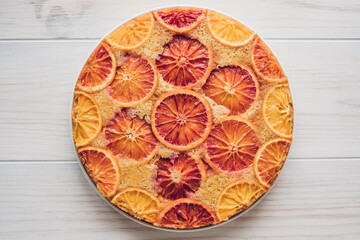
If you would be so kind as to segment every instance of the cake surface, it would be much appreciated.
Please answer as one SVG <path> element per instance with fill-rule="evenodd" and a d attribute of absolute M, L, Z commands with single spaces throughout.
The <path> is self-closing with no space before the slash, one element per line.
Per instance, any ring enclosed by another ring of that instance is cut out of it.
<path fill-rule="evenodd" d="M 100 192 L 116 206 L 136 218 L 164 228 L 189 229 L 218 224 L 247 209 L 269 190 L 280 173 L 287 156 L 292 140 L 293 118 L 293 106 L 287 78 L 274 54 L 257 34 L 236 20 L 211 10 L 186 7 L 175 7 L 145 13 L 120 26 L 102 40 L 86 62 L 80 74 L 75 87 L 72 115 L 73 136 L 79 157 L 88 174 Z"/>

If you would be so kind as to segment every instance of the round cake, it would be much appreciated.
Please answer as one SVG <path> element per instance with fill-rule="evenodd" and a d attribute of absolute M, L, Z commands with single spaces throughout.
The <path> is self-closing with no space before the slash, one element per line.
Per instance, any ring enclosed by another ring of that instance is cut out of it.
<path fill-rule="evenodd" d="M 148 12 L 133 19 L 120 26 L 102 40 L 87 60 L 77 80 L 73 100 L 72 119 L 73 137 L 79 157 L 87 173 L 102 195 L 108 199 L 112 204 L 133 217 L 163 228 L 190 229 L 213 225 L 226 221 L 248 208 L 270 189 L 284 165 L 292 140 L 293 118 L 293 107 L 287 78 L 272 51 L 256 33 L 236 20 L 212 10 L 187 7 L 176 7 Z"/>

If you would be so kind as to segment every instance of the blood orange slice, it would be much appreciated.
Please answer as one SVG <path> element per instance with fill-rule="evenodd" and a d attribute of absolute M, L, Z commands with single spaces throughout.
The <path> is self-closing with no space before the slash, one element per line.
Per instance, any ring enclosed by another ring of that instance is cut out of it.
<path fill-rule="evenodd" d="M 279 83 L 287 81 L 287 78 L 280 65 L 278 61 L 272 52 L 264 42 L 263 42 L 259 36 L 254 42 L 252 47 L 251 56 L 251 61 L 253 68 L 257 75 L 266 80 L 270 82 L 275 82 Z"/>
<path fill-rule="evenodd" d="M 205 16 L 205 12 L 203 9 L 186 7 L 178 7 L 174 8 L 171 8 L 154 11 L 154 16 L 159 23 L 166 28 L 170 30 L 178 33 L 182 33 L 187 32 L 193 29 L 198 26 Z"/>
<path fill-rule="evenodd" d="M 150 62 L 139 56 L 129 55 L 124 58 L 123 64 L 117 67 L 115 78 L 109 87 L 109 94 L 112 99 L 120 106 L 125 107 L 132 107 L 137 106 L 149 100 L 155 91 L 158 83 L 158 78 L 157 71 L 154 64 Z"/>
<path fill-rule="evenodd" d="M 77 147 L 83 146 L 88 144 L 96 138 L 100 134 L 102 126 L 102 120 L 99 106 L 95 100 L 92 96 L 84 92 L 80 91 L 75 91 L 73 100 L 72 119 L 73 134 L 73 138 Z"/>
<path fill-rule="evenodd" d="M 151 123 L 152 129 L 157 139 L 168 148 L 179 151 L 186 151 L 194 148 L 200 145 L 210 133 L 212 120 L 212 114 L 210 106 L 207 100 L 202 95 L 190 90 L 175 90 L 164 94 L 159 97 L 153 107 L 151 114 Z"/>
<path fill-rule="evenodd" d="M 231 116 L 225 118 L 212 129 L 209 136 L 205 142 L 205 156 L 204 160 L 216 171 L 221 172 L 221 171 L 225 172 L 240 173 L 240 171 L 246 168 L 253 163 L 254 157 L 259 147 L 260 142 L 256 130 L 252 124 L 238 116 Z"/>
<path fill-rule="evenodd" d="M 122 25 L 115 30 L 105 38 L 109 44 L 118 48 L 122 50 L 132 50 L 141 46 L 148 40 L 151 34 L 153 29 L 154 19 L 152 13 L 146 13 L 135 18 Z"/>
<path fill-rule="evenodd" d="M 263 117 L 266 124 L 274 133 L 282 137 L 288 138 L 292 138 L 293 118 L 293 106 L 289 88 L 287 84 L 280 84 L 282 85 L 277 85 L 271 88 L 267 93 L 264 98 L 262 109 Z"/>
<path fill-rule="evenodd" d="M 200 159 L 194 158 L 186 154 L 180 154 L 177 158 L 163 159 L 159 159 L 156 163 L 157 169 L 155 178 L 158 184 L 159 190 L 159 194 L 166 199 L 172 200 L 189 197 L 193 193 L 197 191 L 206 178 L 206 170 L 205 166 Z"/>
<path fill-rule="evenodd" d="M 117 206 L 124 211 L 139 219 L 149 222 L 153 223 L 157 214 L 160 203 L 159 199 L 155 195 L 148 191 L 144 189 L 137 187 L 127 187 L 120 192 L 114 196 L 111 202 Z"/>
<path fill-rule="evenodd" d="M 256 177 L 262 185 L 263 185 L 269 189 L 279 174 L 284 164 L 291 144 L 291 140 L 281 138 L 277 138 L 268 141 L 261 146 L 258 151 L 255 157 L 254 164 L 254 170 Z"/>
<path fill-rule="evenodd" d="M 211 71 L 213 63 L 213 54 L 211 49 L 194 39 L 190 39 L 183 36 L 175 36 L 171 42 L 165 46 L 162 54 L 160 54 L 160 58 L 156 61 L 157 68 L 165 81 L 177 87 L 187 88 L 200 87 L 204 84 Z"/>
<path fill-rule="evenodd" d="M 196 228 L 204 226 L 216 224 L 217 220 L 215 213 L 211 210 L 208 206 L 201 202 L 196 200 L 187 198 L 183 198 L 168 203 L 158 214 L 156 220 L 154 224 L 162 227 L 179 229 L 190 228 Z"/>
<path fill-rule="evenodd" d="M 86 170 L 88 174 L 99 190 L 105 197 L 109 197 L 115 194 L 119 186 L 120 182 L 120 172 L 118 164 L 116 160 L 111 153 L 103 149 L 96 147 L 84 147 L 78 151 L 80 159 Z"/>
<path fill-rule="evenodd" d="M 203 88 L 205 95 L 209 97 L 213 100 L 218 104 L 222 105 L 229 109 L 233 115 L 240 114 L 246 112 L 252 105 L 258 97 L 259 93 L 259 85 L 258 81 L 256 77 L 253 73 L 250 68 L 243 64 L 239 64 L 238 66 L 231 66 L 223 67 L 213 70 L 205 84 Z"/>
<path fill-rule="evenodd" d="M 222 191 L 218 197 L 216 204 L 216 212 L 217 216 L 220 221 L 224 221 L 238 213 L 246 209 L 254 203 L 265 191 L 261 186 L 257 183 L 248 182 L 244 180 L 238 180 L 231 183 L 226 187 Z"/>
<path fill-rule="evenodd" d="M 237 47 L 242 46 L 248 43 L 252 40 L 255 35 L 255 33 L 251 30 L 239 22 L 229 17 L 214 11 L 208 10 L 207 17 L 207 25 L 211 35 L 219 42 L 226 46 L 233 47 Z"/>
<path fill-rule="evenodd" d="M 80 74 L 76 84 L 76 88 L 88 92 L 94 92 L 99 91 L 107 87 L 112 81 L 115 75 L 116 65 L 116 58 L 110 46 L 106 43 L 102 41 L 90 56 L 84 66 Z"/>
<path fill-rule="evenodd" d="M 106 138 L 108 142 L 107 147 L 112 153 L 120 158 L 129 159 L 135 160 L 139 162 L 144 163 L 148 162 L 157 152 L 158 146 L 158 142 L 153 134 L 149 125 L 143 120 L 137 117 L 133 117 L 128 114 L 124 111 L 117 113 L 116 115 L 104 129 Z"/>

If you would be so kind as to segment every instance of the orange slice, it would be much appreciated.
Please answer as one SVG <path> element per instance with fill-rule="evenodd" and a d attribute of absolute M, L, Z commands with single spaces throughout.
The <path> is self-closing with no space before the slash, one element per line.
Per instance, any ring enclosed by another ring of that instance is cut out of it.
<path fill-rule="evenodd" d="M 277 59 L 267 45 L 262 41 L 259 36 L 254 42 L 252 47 L 251 54 L 251 63 L 254 70 L 256 74 L 265 80 L 278 83 L 285 82 L 287 81 L 287 78 Z"/>
<path fill-rule="evenodd" d="M 127 187 L 114 196 L 111 202 L 124 211 L 141 220 L 145 220 L 145 221 L 153 223 L 156 217 L 160 203 L 159 199 L 155 195 L 148 191 L 144 189 L 137 187 Z"/>
<path fill-rule="evenodd" d="M 264 98 L 262 109 L 263 117 L 266 124 L 274 133 L 282 137 L 288 138 L 292 138 L 293 120 L 293 106 L 289 88 L 287 84 L 280 84 L 282 85 L 277 85 L 271 88 L 267 93 Z"/>
<path fill-rule="evenodd" d="M 240 114 L 246 112 L 252 105 L 257 99 L 259 94 L 259 85 L 258 81 L 256 77 L 253 73 L 250 68 L 243 64 L 239 64 L 238 66 L 233 66 L 221 67 L 217 69 L 213 70 L 205 84 L 203 88 L 205 95 L 209 97 L 213 100 L 218 104 L 222 105 L 229 109 L 233 115 Z"/>
<path fill-rule="evenodd" d="M 102 120 L 99 106 L 98 105 L 92 96 L 84 92 L 79 91 L 75 91 L 73 100 L 72 117 L 73 138 L 77 147 L 83 146 L 88 144 L 96 138 L 100 133 L 102 126 Z"/>
<path fill-rule="evenodd" d="M 258 149 L 260 144 L 257 132 L 252 124 L 238 116 L 231 116 L 225 118 L 220 122 L 214 126 L 205 142 L 205 156 L 204 160 L 217 172 L 226 172 L 239 173 L 253 163 L 254 157 Z"/>
<path fill-rule="evenodd" d="M 203 9 L 187 7 L 174 7 L 176 8 L 171 8 L 154 11 L 154 16 L 157 21 L 164 27 L 168 29 L 177 33 L 182 33 L 187 32 L 193 29 L 198 26 L 205 16 L 205 12 Z"/>
<path fill-rule="evenodd" d="M 110 46 L 106 42 L 101 42 L 93 52 L 88 59 L 83 68 L 80 74 L 76 84 L 76 88 L 88 92 L 94 92 L 99 91 L 107 87 L 112 81 L 115 75 L 116 65 L 116 58 Z"/>
<path fill-rule="evenodd" d="M 222 191 L 218 197 L 216 204 L 216 215 L 220 221 L 224 221 L 238 213 L 239 213 L 246 209 L 254 203 L 265 191 L 259 184 L 255 183 L 248 182 L 242 179 L 231 183 L 226 187 Z"/>
<path fill-rule="evenodd" d="M 166 199 L 172 200 L 189 197 L 189 196 L 197 191 L 206 178 L 206 170 L 205 166 L 200 159 L 194 158 L 186 154 L 180 154 L 177 158 L 163 159 L 159 159 L 156 163 L 157 168 L 156 173 L 155 179 L 158 185 L 159 190 L 159 194 Z"/>
<path fill-rule="evenodd" d="M 107 147 L 113 154 L 117 156 L 121 159 L 130 159 L 135 160 L 139 162 L 144 163 L 148 162 L 157 152 L 158 148 L 158 142 L 152 132 L 150 125 L 146 123 L 146 121 L 141 119 L 137 117 L 133 117 L 124 111 L 117 113 L 116 115 L 104 129 L 105 135 L 108 142 Z"/>
<path fill-rule="evenodd" d="M 118 48 L 122 50 L 132 50 L 141 46 L 148 40 L 152 32 L 154 23 L 154 19 L 151 13 L 146 13 L 133 19 L 122 25 L 115 30 L 105 38 L 109 44 Z"/>
<path fill-rule="evenodd" d="M 229 17 L 214 11 L 208 10 L 207 17 L 207 25 L 211 35 L 213 36 L 215 40 L 226 46 L 233 47 L 237 47 L 242 46 L 248 43 L 252 40 L 255 35 L 255 33 L 251 30 L 239 22 Z"/>
<path fill-rule="evenodd" d="M 174 36 L 171 42 L 165 46 L 162 54 L 160 54 L 160 58 L 156 61 L 157 68 L 165 81 L 177 87 L 186 88 L 201 87 L 205 82 L 211 71 L 213 63 L 213 54 L 211 48 L 204 45 L 197 40 L 184 37 L 185 36 Z"/>
<path fill-rule="evenodd" d="M 89 147 L 91 146 L 82 148 L 78 151 L 80 159 L 86 170 L 88 174 L 99 190 L 105 197 L 109 197 L 115 194 L 119 186 L 120 182 L 120 172 L 119 167 L 117 161 L 110 152 L 107 151 L 98 147 Z"/>
<path fill-rule="evenodd" d="M 205 204 L 199 201 L 192 199 L 187 198 L 183 198 L 173 201 L 169 202 L 158 214 L 154 224 L 158 226 L 169 228 L 181 229 L 188 228 L 198 228 L 204 226 L 216 224 L 217 220 L 215 213 Z"/>
<path fill-rule="evenodd" d="M 194 148 L 200 145 L 210 133 L 212 120 L 212 114 L 210 106 L 208 102 L 201 94 L 188 90 L 175 90 L 164 94 L 159 97 L 153 107 L 151 114 L 151 123 L 152 129 L 157 139 L 165 146 L 174 150 L 181 151 L 186 151 Z"/>
<path fill-rule="evenodd" d="M 254 170 L 256 177 L 262 185 L 263 185 L 269 189 L 279 174 L 285 162 L 291 143 L 288 139 L 277 138 L 268 141 L 261 146 L 258 151 L 255 157 L 254 164 Z"/>
<path fill-rule="evenodd" d="M 155 91 L 158 83 L 158 76 L 156 72 L 157 71 L 154 64 L 146 60 L 139 56 L 129 55 L 124 58 L 123 64 L 117 67 L 115 78 L 109 87 L 109 94 L 111 98 L 115 101 L 117 105 L 124 107 L 132 107 L 137 106 L 149 100 Z"/>

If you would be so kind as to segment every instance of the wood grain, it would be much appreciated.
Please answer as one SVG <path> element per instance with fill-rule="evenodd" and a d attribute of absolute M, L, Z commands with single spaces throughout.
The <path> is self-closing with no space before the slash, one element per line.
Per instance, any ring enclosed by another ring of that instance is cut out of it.
<path fill-rule="evenodd" d="M 184 0 L 180 2 L 175 0 L 155 0 L 151 1 L 135 0 L 124 0 L 120 1 L 114 0 L 101 1 L 79 0 L 64 1 L 54 0 L 13 0 L 13 1 L 0 1 L 0 39 L 34 39 L 73 38 L 101 38 L 127 19 L 131 18 L 142 12 L 167 6 L 186 5 L 195 5 L 215 9 L 246 23 L 250 27 L 255 30 L 264 38 L 344 38 L 360 38 L 360 2 L 356 0 L 338 1 L 312 0 L 300 1 L 278 0 L 273 1 L 255 0 L 250 1 L 242 0 L 232 0 L 219 2 L 218 0 Z"/>
<path fill-rule="evenodd" d="M 223 226 L 207 231 L 195 233 L 170 233 L 153 230 L 133 222 L 117 213 L 104 202 L 98 196 L 85 179 L 76 163 L 61 162 L 47 163 L 0 163 L 0 179 L 2 187 L 0 215 L 0 239 L 16 239 L 109 239 L 114 236 L 123 240 L 132 239 L 206 239 L 269 239 L 296 239 L 303 237 L 342 239 L 355 239 L 360 236 L 360 186 L 355 179 L 360 179 L 360 161 L 342 159 L 338 161 L 308 159 L 310 160 L 288 162 L 285 166 L 277 184 L 269 195 L 245 216 Z"/>

